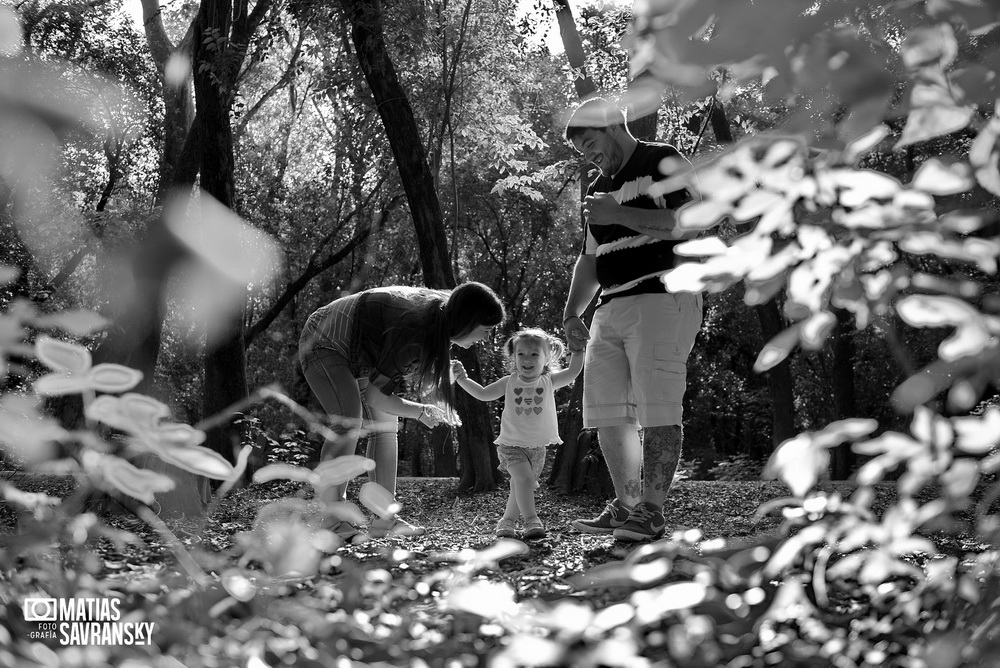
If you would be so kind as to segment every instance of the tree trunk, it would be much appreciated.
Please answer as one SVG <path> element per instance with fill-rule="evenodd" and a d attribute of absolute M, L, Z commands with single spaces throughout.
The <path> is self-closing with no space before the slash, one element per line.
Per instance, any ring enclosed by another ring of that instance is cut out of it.
<path fill-rule="evenodd" d="M 790 362 L 787 358 L 764 374 L 767 380 L 772 407 L 772 447 L 776 446 L 795 435 L 793 383 Z M 785 323 L 781 315 L 776 301 L 772 299 L 766 303 L 754 306 L 761 328 L 764 341 L 768 341 L 778 334 L 784 329 Z"/>
<path fill-rule="evenodd" d="M 459 475 L 456 456 L 453 446 L 451 429 L 446 427 L 439 427 L 432 430 L 431 439 L 434 465 L 433 475 L 437 477 L 455 477 Z"/>
<path fill-rule="evenodd" d="M 765 373 L 772 405 L 772 443 L 774 447 L 795 435 L 793 383 L 790 360 L 786 359 Z M 785 325 L 776 301 L 773 299 L 768 302 L 754 307 L 761 328 L 764 342 L 768 341 L 783 330 Z M 734 138 L 722 102 L 716 99 L 712 101 L 709 120 L 719 144 L 731 144 Z"/>
<path fill-rule="evenodd" d="M 579 447 L 579 437 L 583 429 L 582 408 L 584 370 L 574 383 L 570 399 L 561 426 L 562 445 L 558 446 L 547 484 L 563 491 L 578 491 L 584 489 L 587 449 Z M 576 73 L 574 84 L 578 97 L 582 100 L 595 96 L 596 87 L 586 70 L 586 55 L 568 0 L 553 0 L 563 46 L 572 72 Z M 584 165 L 581 169 L 580 193 L 581 201 L 589 188 L 588 169 Z M 593 302 L 583 315 L 584 321 L 590 322 L 594 306 Z M 581 235 L 585 229 L 584 219 L 580 213 Z"/>
<path fill-rule="evenodd" d="M 494 434 L 489 412 L 486 404 L 475 399 L 463 391 L 455 394 L 457 407 L 463 423 L 456 429 L 459 441 L 459 469 L 460 479 L 457 491 L 489 491 L 497 488 L 502 479 L 498 466 L 499 462 L 497 452 L 493 442 Z M 481 378 L 481 368 L 478 358 L 472 350 L 460 349 L 456 355 L 473 378 Z"/>
<path fill-rule="evenodd" d="M 717 99 L 713 99 L 710 112 L 710 122 L 717 140 L 721 144 L 728 144 L 733 142 L 734 138 L 722 102 Z"/>
<path fill-rule="evenodd" d="M 419 441 L 411 447 L 409 454 L 410 456 L 410 475 L 413 477 L 424 477 L 422 458 L 422 445 Z"/>
<path fill-rule="evenodd" d="M 392 150 L 414 222 L 425 286 L 439 288 L 452 288 L 457 284 L 449 261 L 447 239 L 442 211 L 412 108 L 399 81 L 384 40 L 382 6 L 378 0 L 340 0 L 351 26 L 352 39 L 360 66 L 372 93 Z M 490 433 L 488 406 L 459 393 L 456 407 L 463 423 L 458 429 L 461 478 L 459 488 L 486 491 L 495 489 L 499 482 L 499 473 L 496 469 L 497 454 L 492 442 L 485 435 Z M 479 367 L 473 352 L 459 355 L 468 368 Z"/>
<path fill-rule="evenodd" d="M 836 420 L 844 419 L 857 415 L 855 393 L 855 378 L 854 367 L 856 347 L 854 338 L 855 330 L 850 312 L 845 309 L 837 309 L 835 313 L 837 318 L 837 324 L 834 330 L 832 343 L 833 355 L 832 385 L 834 401 L 834 416 Z M 848 442 L 833 448 L 831 460 L 831 478 L 835 480 L 844 480 L 848 478 L 855 463 L 855 455 Z"/>
<path fill-rule="evenodd" d="M 587 73 L 586 66 L 586 56 L 583 47 L 568 0 L 553 0 L 553 4 L 556 10 L 556 16 L 565 53 L 569 62 L 571 70 L 575 75 L 573 83 L 579 98 L 583 100 L 593 96 L 596 92 L 596 86 Z"/>
<path fill-rule="evenodd" d="M 641 75 L 628 83 L 629 95 L 626 117 L 627 126 L 634 137 L 644 141 L 655 141 L 657 137 L 658 110 L 660 98 L 657 91 L 655 99 L 651 99 L 651 92 L 649 84 L 653 79 L 648 75 Z"/>
<path fill-rule="evenodd" d="M 194 83 L 197 110 L 196 121 L 201 139 L 200 161 L 201 189 L 226 207 L 232 209 L 235 201 L 234 146 L 230 120 L 231 94 L 228 88 L 235 79 L 235 72 L 223 68 L 225 64 L 216 44 L 205 44 L 203 39 L 195 39 L 194 51 L 195 72 Z M 243 322 L 244 298 L 236 314 L 209 322 L 208 344 L 204 361 L 205 377 L 202 406 L 204 418 L 211 417 L 248 397 Z M 203 0 L 196 22 L 194 34 L 198 36 L 215 33 L 225 36 L 230 34 L 233 4 L 227 0 Z M 236 425 L 228 421 L 208 432 L 205 444 L 233 463 L 243 435 Z M 219 84 L 225 81 L 229 86 Z"/>
<path fill-rule="evenodd" d="M 163 126 L 164 134 L 163 151 L 160 157 L 159 178 L 155 199 L 155 204 L 162 204 L 169 190 L 174 184 L 184 145 L 194 119 L 194 111 L 192 106 L 193 86 L 193 77 L 189 72 L 181 83 L 168 82 L 165 75 L 168 62 L 176 52 L 190 60 L 193 43 L 193 23 L 177 48 L 171 43 L 163 25 L 159 0 L 141 0 L 146 41 L 160 76 L 164 113 Z"/>
<path fill-rule="evenodd" d="M 425 284 L 429 287 L 448 288 L 457 285 L 447 255 L 448 247 L 442 212 L 418 126 L 406 93 L 401 85 L 385 44 L 381 3 L 377 0 L 341 0 L 352 27 L 352 39 L 362 71 L 373 95 L 392 150 L 414 223 Z"/>

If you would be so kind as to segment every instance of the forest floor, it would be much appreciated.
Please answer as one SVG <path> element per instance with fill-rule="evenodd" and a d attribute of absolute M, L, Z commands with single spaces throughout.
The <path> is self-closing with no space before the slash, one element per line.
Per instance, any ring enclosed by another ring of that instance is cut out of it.
<path fill-rule="evenodd" d="M 457 494 L 457 478 L 400 478 L 397 489 L 401 517 L 428 530 L 424 536 L 372 539 L 359 545 L 345 545 L 336 554 L 368 567 L 422 574 L 441 568 L 445 555 L 468 549 L 481 550 L 497 542 L 493 529 L 506 504 L 507 490 L 503 488 L 487 493 Z M 576 517 L 592 517 L 603 509 L 606 499 L 579 494 L 562 493 L 544 486 L 536 494 L 537 509 L 548 530 L 545 538 L 526 542 L 526 552 L 503 560 L 489 578 L 509 584 L 521 598 L 557 598 L 573 592 L 570 577 L 607 562 L 624 559 L 638 545 L 618 542 L 611 536 L 582 534 L 571 529 L 569 522 Z M 730 543 L 738 543 L 778 531 L 782 518 L 773 514 L 758 518 L 757 509 L 765 502 L 788 495 L 787 487 L 774 481 L 727 482 L 679 480 L 671 489 L 665 509 L 667 538 L 678 537 L 687 530 L 699 529 L 704 540 L 721 538 Z M 235 489 L 204 521 L 176 520 L 166 521 L 187 548 L 211 556 L 208 560 L 221 569 L 239 559 L 234 540 L 240 532 L 251 531 L 258 509 L 278 499 L 305 495 L 301 483 L 277 481 Z M 166 542 L 139 519 L 128 515 L 108 516 L 111 526 L 134 534 L 142 540 L 122 546 L 103 544 L 99 549 L 106 572 L 141 577 L 143 570 L 152 575 L 172 566 L 172 557 Z M 940 532 L 930 536 L 943 552 L 958 555 L 986 549 L 962 531 L 951 535 Z M 896 493 L 890 483 L 878 486 L 873 508 L 877 513 L 891 503 Z M 0 503 L 0 534 L 14 532 L 12 513 Z M 820 487 L 848 498 L 855 488 L 851 483 L 824 483 Z M 63 497 L 68 490 L 32 489 L 21 480 L 24 491 L 47 491 Z M 349 488 L 349 499 L 354 499 L 362 479 L 356 479 Z"/>

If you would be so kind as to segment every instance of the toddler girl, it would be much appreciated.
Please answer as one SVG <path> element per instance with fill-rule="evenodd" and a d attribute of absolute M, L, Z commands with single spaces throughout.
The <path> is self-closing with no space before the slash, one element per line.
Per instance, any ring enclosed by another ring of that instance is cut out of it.
<path fill-rule="evenodd" d="M 509 338 L 504 347 L 511 373 L 485 387 L 469 378 L 461 362 L 452 361 L 452 371 L 458 385 L 478 400 L 487 401 L 505 397 L 500 433 L 496 441 L 501 468 L 510 474 L 510 492 L 506 509 L 496 528 L 496 535 L 502 537 L 516 537 L 515 523 L 520 515 L 524 521 L 524 539 L 535 539 L 545 537 L 545 528 L 536 513 L 534 495 L 544 465 L 547 444 L 560 442 L 553 390 L 570 384 L 583 369 L 584 353 L 571 353 L 569 368 L 559 370 L 559 362 L 565 351 L 564 343 L 540 329 L 532 328 L 519 331 Z"/>

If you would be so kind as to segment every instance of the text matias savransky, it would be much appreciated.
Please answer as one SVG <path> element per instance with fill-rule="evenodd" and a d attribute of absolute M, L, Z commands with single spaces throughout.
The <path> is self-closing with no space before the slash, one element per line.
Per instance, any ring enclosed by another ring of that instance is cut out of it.
<path fill-rule="evenodd" d="M 57 639 L 61 645 L 89 646 L 94 645 L 152 645 L 153 622 L 121 621 L 120 600 L 116 598 L 39 598 L 24 598 L 23 606 L 24 620 L 38 624 L 38 630 L 29 633 L 30 639 Z"/>

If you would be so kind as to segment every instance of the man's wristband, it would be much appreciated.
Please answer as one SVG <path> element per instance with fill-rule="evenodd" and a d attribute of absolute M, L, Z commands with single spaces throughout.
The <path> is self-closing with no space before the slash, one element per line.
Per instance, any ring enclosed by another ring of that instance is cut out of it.
<path fill-rule="evenodd" d="M 580 316 L 576 315 L 572 315 L 564 318 L 563 323 L 562 323 L 564 327 L 569 320 L 576 319 L 580 319 Z"/>

